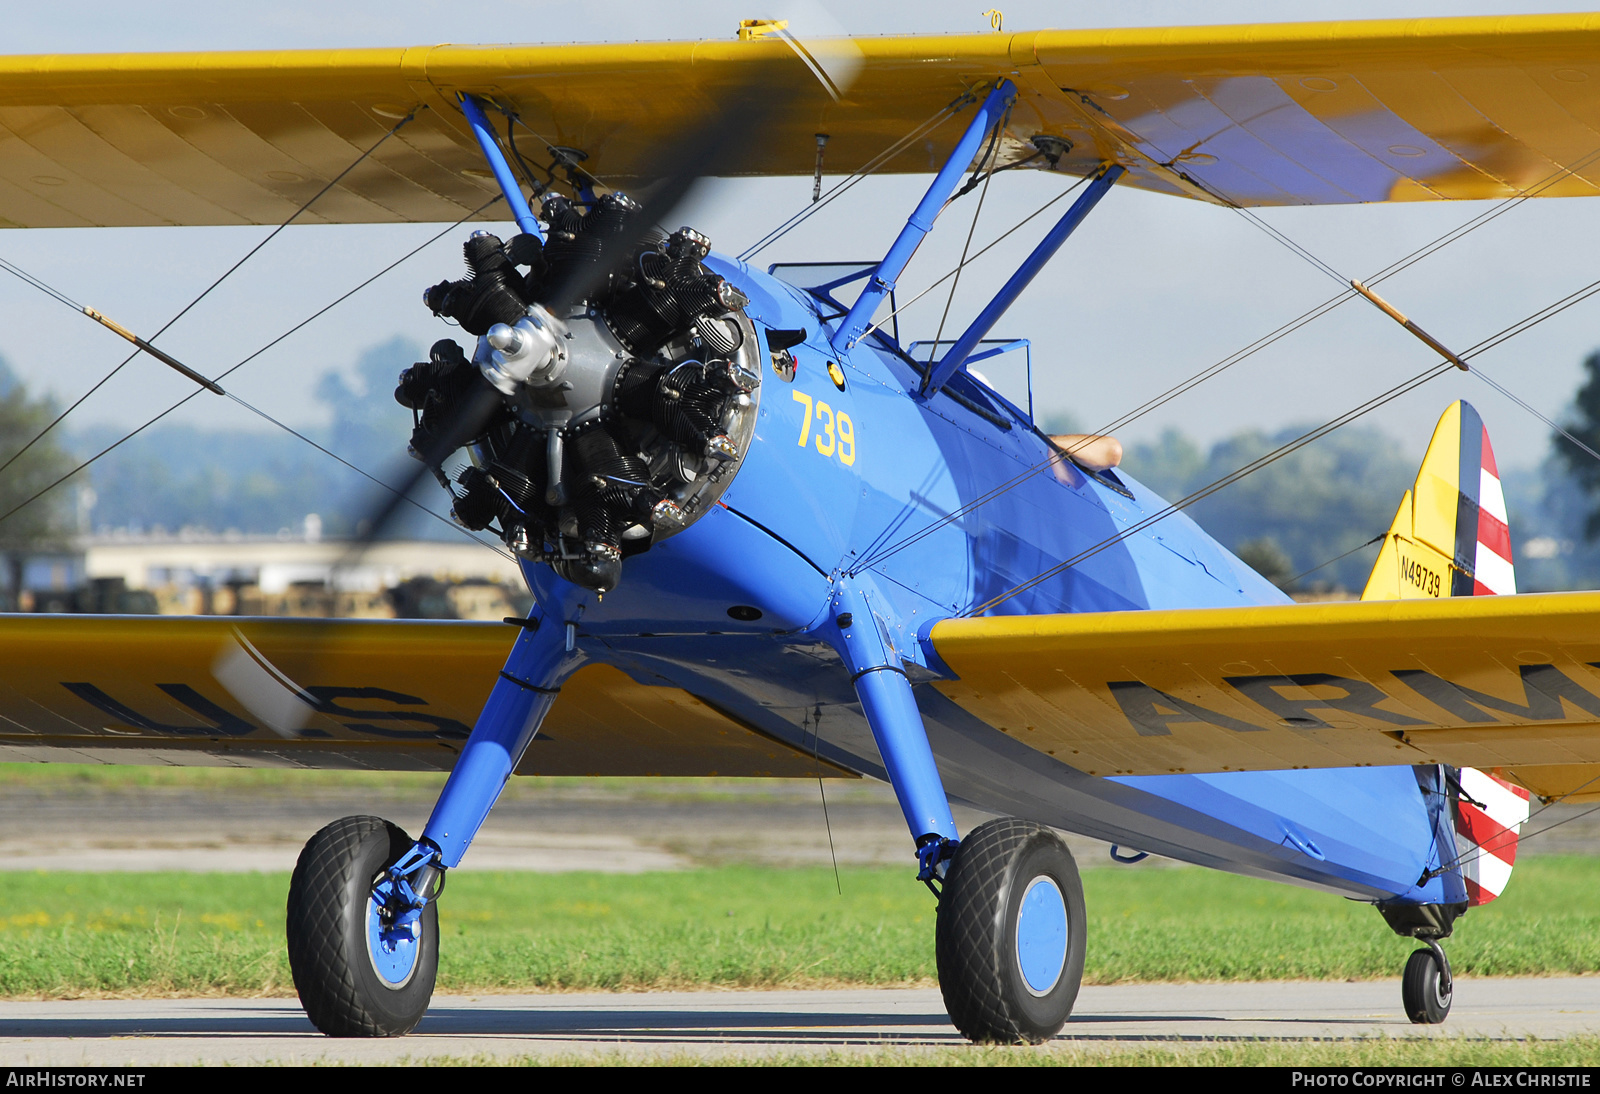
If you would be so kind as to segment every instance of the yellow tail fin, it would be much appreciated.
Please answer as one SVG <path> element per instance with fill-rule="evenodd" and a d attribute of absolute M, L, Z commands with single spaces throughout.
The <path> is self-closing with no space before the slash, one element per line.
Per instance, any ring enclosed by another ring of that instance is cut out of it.
<path fill-rule="evenodd" d="M 1479 415 L 1470 404 L 1459 400 L 1444 412 L 1435 431 L 1412 490 L 1404 495 L 1361 599 L 1381 600 L 1516 593 L 1515 578 L 1503 494 L 1489 438 Z"/>

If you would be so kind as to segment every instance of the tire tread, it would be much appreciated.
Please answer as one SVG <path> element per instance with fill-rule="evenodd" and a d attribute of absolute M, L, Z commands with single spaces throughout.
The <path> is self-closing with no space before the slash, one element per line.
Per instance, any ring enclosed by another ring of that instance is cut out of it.
<path fill-rule="evenodd" d="M 967 1038 L 980 1043 L 1036 1042 L 1042 1039 L 1025 1027 L 1006 1001 L 1002 986 L 1005 973 L 1005 932 L 1001 928 L 1005 910 L 1005 878 L 1016 857 L 1033 841 L 1045 839 L 1059 843 L 1059 837 L 1043 825 L 1014 818 L 999 818 L 978 826 L 963 840 L 948 870 L 938 910 L 936 956 L 941 989 L 951 1021 Z"/>
<path fill-rule="evenodd" d="M 1438 985 L 1441 970 L 1431 950 L 1420 949 L 1413 952 L 1409 957 L 1402 976 L 1402 997 L 1404 1009 L 1410 1021 L 1415 1024 L 1433 1025 L 1443 1023 L 1449 1014 L 1450 1004 L 1439 998 Z"/>
<path fill-rule="evenodd" d="M 368 1006 L 344 936 L 345 899 L 353 880 L 351 874 L 367 841 L 378 831 L 386 832 L 391 860 L 412 844 L 402 829 L 378 817 L 355 816 L 335 821 L 316 833 L 303 849 L 292 877 L 287 906 L 287 950 L 295 987 L 308 1017 L 317 1028 L 332 1036 L 359 1037 L 398 1036 L 410 1031 L 422 1015 L 402 1028 L 392 1017 Z"/>

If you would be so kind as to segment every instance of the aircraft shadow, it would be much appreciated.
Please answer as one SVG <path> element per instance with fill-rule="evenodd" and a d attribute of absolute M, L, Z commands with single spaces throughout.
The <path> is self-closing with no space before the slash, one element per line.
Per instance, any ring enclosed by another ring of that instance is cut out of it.
<path fill-rule="evenodd" d="M 545 1040 L 664 1042 L 770 1043 L 781 1040 L 799 1044 L 885 1042 L 964 1043 L 942 1012 L 884 1014 L 839 1012 L 578 1008 L 556 1009 L 439 1007 L 430 1011 L 413 1037 L 518 1037 Z M 0 1038 L 225 1037 L 317 1036 L 315 1029 L 299 1010 L 264 1003 L 180 1016 L 49 1016 L 0 1019 Z M 1079 1040 L 1258 1040 L 1261 1035 L 1186 1034 L 1174 1029 L 1160 1033 L 1096 1032 L 1096 1026 L 1162 1024 L 1179 1027 L 1196 1022 L 1226 1024 L 1230 1019 L 1204 1015 L 1101 1014 L 1073 1016 L 1061 1037 Z M 1373 1025 L 1372 1019 L 1303 1019 L 1319 1025 Z M 1278 1019 L 1289 1027 L 1300 1023 Z"/>

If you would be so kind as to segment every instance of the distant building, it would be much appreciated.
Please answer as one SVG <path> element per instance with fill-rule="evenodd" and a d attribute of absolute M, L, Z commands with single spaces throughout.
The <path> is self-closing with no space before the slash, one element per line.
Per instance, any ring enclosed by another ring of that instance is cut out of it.
<path fill-rule="evenodd" d="M 347 565 L 348 542 L 320 539 L 320 529 L 307 526 L 306 535 L 114 534 L 84 537 L 75 552 L 29 558 L 24 568 L 21 610 L 69 612 L 486 619 L 525 614 L 530 602 L 517 565 L 496 551 L 470 542 L 385 541 L 373 545 Z"/>

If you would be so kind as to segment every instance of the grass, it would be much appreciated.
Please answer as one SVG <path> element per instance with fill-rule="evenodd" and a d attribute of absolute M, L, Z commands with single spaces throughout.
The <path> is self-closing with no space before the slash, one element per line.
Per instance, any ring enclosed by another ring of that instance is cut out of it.
<path fill-rule="evenodd" d="M 159 788 L 187 789 L 226 794 L 281 790 L 293 793 L 350 790 L 436 795 L 446 781 L 444 772 L 365 771 L 259 767 L 238 768 L 46 763 L 0 763 L 0 786 L 47 791 L 114 791 Z M 549 796 L 551 792 L 593 796 L 623 796 L 638 800 L 692 803 L 776 799 L 794 795 L 797 785 L 809 799 L 816 794 L 816 779 L 611 777 L 580 776 L 570 777 L 520 776 L 507 783 L 505 796 Z M 869 780 L 834 779 L 829 782 L 828 799 L 878 793 L 881 784 Z"/>
<path fill-rule="evenodd" d="M 829 869 L 725 868 L 628 876 L 465 872 L 453 878 L 441 904 L 441 990 L 460 992 L 933 985 L 933 900 L 901 869 L 845 869 L 839 896 Z M 11 873 L 0 909 L 0 996 L 285 995 L 293 992 L 281 941 L 287 877 L 280 874 L 79 874 Z M 1087 982 L 1395 978 L 1412 944 L 1391 935 L 1372 908 L 1314 892 L 1197 869 L 1100 868 L 1083 872 L 1089 911 Z M 1600 876 L 1600 859 L 1548 857 L 1521 863 L 1505 897 L 1462 918 L 1451 946 L 1452 964 L 1463 975 L 1556 975 L 1600 972 L 1600 909 L 1589 899 Z"/>

